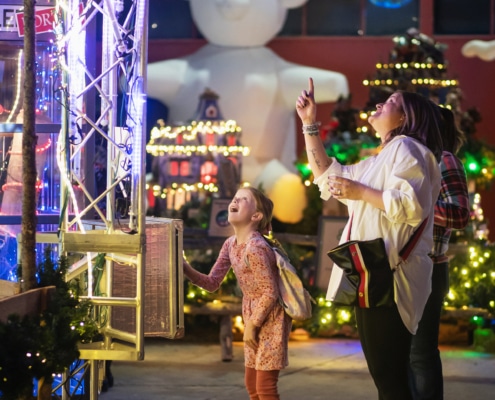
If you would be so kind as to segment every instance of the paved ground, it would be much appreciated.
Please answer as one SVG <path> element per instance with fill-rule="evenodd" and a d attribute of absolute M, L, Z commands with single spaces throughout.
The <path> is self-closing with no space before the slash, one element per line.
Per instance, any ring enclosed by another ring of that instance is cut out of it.
<path fill-rule="evenodd" d="M 234 360 L 230 362 L 221 362 L 219 345 L 214 343 L 195 343 L 147 338 L 145 348 L 145 360 L 138 362 L 113 361 L 114 386 L 99 396 L 99 400 L 185 400 L 248 400 L 243 383 L 243 362 L 242 343 L 234 342 Z M 282 372 L 279 383 L 281 400 L 313 400 L 326 399 L 368 400 L 377 398 L 376 391 L 366 367 L 359 341 L 346 339 L 312 339 L 305 341 L 290 341 L 290 366 Z M 468 347 L 449 347 L 443 346 L 441 352 L 444 367 L 445 385 L 445 400 L 484 400 L 492 398 L 495 394 L 495 354 L 479 353 L 473 351 Z"/>

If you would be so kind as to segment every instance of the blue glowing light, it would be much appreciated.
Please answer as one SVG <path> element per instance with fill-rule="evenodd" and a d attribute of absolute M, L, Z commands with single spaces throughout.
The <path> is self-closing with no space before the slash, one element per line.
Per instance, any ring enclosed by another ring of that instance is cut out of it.
<path fill-rule="evenodd" d="M 413 0 L 370 0 L 371 3 L 379 7 L 395 9 L 402 7 L 410 3 Z"/>

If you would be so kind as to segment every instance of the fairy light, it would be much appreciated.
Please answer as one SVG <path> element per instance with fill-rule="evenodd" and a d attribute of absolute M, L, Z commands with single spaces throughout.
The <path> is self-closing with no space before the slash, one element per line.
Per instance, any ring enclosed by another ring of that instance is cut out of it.
<path fill-rule="evenodd" d="M 339 311 L 339 317 L 341 321 L 345 322 L 349 322 L 351 318 L 351 313 L 348 311 L 343 309 Z"/>
<path fill-rule="evenodd" d="M 221 190 L 217 185 L 220 169 L 218 164 L 222 158 L 230 159 L 235 169 L 240 166 L 242 157 L 249 155 L 251 149 L 238 143 L 239 136 L 242 130 L 234 119 L 224 120 L 216 102 L 219 97 L 207 88 L 201 96 L 197 112 L 193 120 L 187 124 L 166 125 L 163 120 L 158 120 L 158 126 L 153 127 L 150 132 L 150 140 L 146 147 L 146 152 L 155 157 L 167 157 L 170 168 L 162 173 L 167 174 L 167 183 L 165 187 L 153 187 L 153 195 L 162 199 L 166 199 L 166 208 L 178 210 L 187 202 L 204 192 L 217 193 Z M 197 182 L 193 184 L 189 183 L 192 175 Z"/>
<path fill-rule="evenodd" d="M 9 190 L 15 190 L 22 191 L 24 186 L 22 182 L 8 182 L 2 185 L 2 191 L 5 192 Z M 43 184 L 39 179 L 38 179 L 35 184 L 35 189 L 38 191 L 42 188 Z"/>
<path fill-rule="evenodd" d="M 23 64 L 23 51 L 22 48 L 19 52 L 17 60 L 17 80 L 16 89 L 15 91 L 16 95 L 13 106 L 12 107 L 9 115 L 6 121 L 6 123 L 8 123 L 12 122 L 13 118 L 15 117 L 15 113 L 20 101 L 20 95 L 23 82 L 22 76 L 23 76 L 22 72 Z"/>
<path fill-rule="evenodd" d="M 178 153 L 179 154 L 205 154 L 209 152 L 231 155 L 241 154 L 245 156 L 249 155 L 250 151 L 248 147 L 236 144 L 214 144 L 206 145 L 207 140 L 207 135 L 217 135 L 221 138 L 216 142 L 229 142 L 229 140 L 235 141 L 236 136 L 242 131 L 234 120 L 227 121 L 193 121 L 188 125 L 158 127 L 154 127 L 151 131 L 150 141 L 146 147 L 146 151 L 153 156 Z M 185 144 L 172 143 L 180 140 Z"/>
<path fill-rule="evenodd" d="M 244 332 L 244 321 L 242 317 L 243 316 L 238 315 L 233 317 L 233 328 L 237 329 L 240 332 Z"/>
<path fill-rule="evenodd" d="M 457 80 L 449 79 L 444 79 L 422 78 L 412 78 L 410 82 L 414 85 L 421 86 L 441 87 L 445 88 L 450 87 L 456 87 L 460 84 Z M 363 86 L 396 86 L 400 83 L 398 80 L 394 80 L 390 79 L 382 80 L 378 79 L 372 80 L 363 80 Z M 397 68 L 400 69 L 400 67 Z"/>
<path fill-rule="evenodd" d="M 51 139 L 48 139 L 46 143 L 45 144 L 40 146 L 36 146 L 35 152 L 38 154 L 41 154 L 48 150 L 51 147 L 52 143 Z"/>
<path fill-rule="evenodd" d="M 174 154 L 187 156 L 198 155 L 205 155 L 209 153 L 220 154 L 227 156 L 230 156 L 240 154 L 244 156 L 249 155 L 249 148 L 242 146 L 220 146 L 216 145 L 206 146 L 194 146 L 172 145 L 147 145 L 146 148 L 148 153 L 154 156 L 161 156 Z"/>

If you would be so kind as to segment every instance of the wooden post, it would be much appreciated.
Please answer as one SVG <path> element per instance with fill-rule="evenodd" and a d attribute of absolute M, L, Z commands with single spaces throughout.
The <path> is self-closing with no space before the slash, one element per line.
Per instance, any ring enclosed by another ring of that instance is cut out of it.
<path fill-rule="evenodd" d="M 200 306 L 195 306 L 187 304 L 184 305 L 184 313 L 194 315 L 205 315 L 218 316 L 220 320 L 220 327 L 219 338 L 221 350 L 221 360 L 227 362 L 233 360 L 233 343 L 232 320 L 233 316 L 242 314 L 242 308 L 240 298 L 228 297 L 228 301 L 217 300 Z"/>
<path fill-rule="evenodd" d="M 233 344 L 232 321 L 232 315 L 222 315 L 220 321 L 220 331 L 219 335 L 221 348 L 221 357 L 222 361 L 227 362 L 233 360 Z"/>

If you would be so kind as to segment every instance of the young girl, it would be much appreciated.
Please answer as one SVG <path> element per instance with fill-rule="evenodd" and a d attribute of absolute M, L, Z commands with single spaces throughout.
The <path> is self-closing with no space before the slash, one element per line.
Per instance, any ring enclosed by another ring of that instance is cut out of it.
<path fill-rule="evenodd" d="M 198 272 L 184 260 L 184 274 L 194 284 L 210 292 L 217 290 L 232 266 L 243 294 L 242 303 L 242 311 L 245 328 L 244 332 L 245 382 L 246 388 L 251 400 L 279 400 L 277 385 L 279 372 L 288 365 L 288 342 L 292 321 L 279 302 L 279 292 L 277 282 L 278 271 L 273 250 L 262 235 L 270 231 L 273 207 L 273 202 L 260 191 L 250 186 L 238 190 L 228 209 L 228 221 L 233 226 L 235 234 L 226 240 L 213 267 L 208 275 Z"/>

